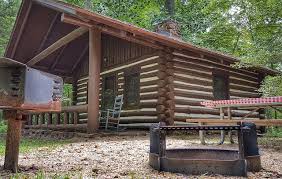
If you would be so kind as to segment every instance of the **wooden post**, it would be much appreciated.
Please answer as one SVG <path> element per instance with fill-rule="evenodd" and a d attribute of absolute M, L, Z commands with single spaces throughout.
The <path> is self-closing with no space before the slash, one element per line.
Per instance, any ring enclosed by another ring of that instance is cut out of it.
<path fill-rule="evenodd" d="M 8 127 L 6 141 L 5 160 L 4 165 L 4 169 L 7 170 L 11 170 L 11 171 L 16 173 L 18 169 L 19 148 L 21 133 L 22 123 L 21 118 L 22 120 L 22 115 L 17 114 L 17 111 L 15 110 L 10 110 L 8 111 L 4 111 L 4 116 L 8 121 Z"/>
<path fill-rule="evenodd" d="M 206 144 L 205 139 L 205 131 L 203 130 L 199 130 L 199 134 L 200 140 L 202 145 L 205 145 Z M 200 122 L 199 121 L 199 126 L 201 126 L 206 125 L 204 123 Z"/>
<path fill-rule="evenodd" d="M 224 143 L 225 139 L 225 131 L 223 130 L 221 130 L 221 138 L 219 144 L 220 145 Z M 223 120 L 224 118 L 224 111 L 223 107 L 220 107 L 220 119 Z"/>
<path fill-rule="evenodd" d="M 100 79 L 101 57 L 101 31 L 93 28 L 89 29 L 89 71 L 88 92 L 88 114 L 87 129 L 88 133 L 92 133 L 99 129 L 99 125 L 99 119 L 98 121 L 99 113 L 99 91 Z"/>

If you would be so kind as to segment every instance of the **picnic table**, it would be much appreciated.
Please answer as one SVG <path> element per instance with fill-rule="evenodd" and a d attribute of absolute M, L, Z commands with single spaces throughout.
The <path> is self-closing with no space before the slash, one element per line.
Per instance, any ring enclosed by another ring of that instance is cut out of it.
<path fill-rule="evenodd" d="M 274 109 L 274 110 L 282 113 L 282 110 L 278 108 L 282 106 L 282 96 L 279 96 L 275 97 L 255 98 L 244 98 L 231 100 L 227 100 L 207 101 L 201 102 L 201 104 L 207 107 L 218 109 L 219 109 L 220 116 L 220 120 L 224 120 L 225 118 L 225 111 L 227 111 L 227 116 L 226 116 L 228 120 L 232 120 L 232 110 L 249 109 L 251 109 L 251 111 L 247 113 L 243 116 L 238 119 L 242 121 L 246 119 L 254 113 L 260 110 L 261 109 Z M 225 132 L 221 130 L 221 138 L 219 144 L 223 144 L 225 140 Z M 200 135 L 201 143 L 205 145 L 204 132 L 200 131 Z M 232 143 L 234 142 L 232 138 L 232 133 L 230 130 L 229 135 L 231 144 Z M 199 123 L 202 124 L 203 126 L 203 123 Z"/>

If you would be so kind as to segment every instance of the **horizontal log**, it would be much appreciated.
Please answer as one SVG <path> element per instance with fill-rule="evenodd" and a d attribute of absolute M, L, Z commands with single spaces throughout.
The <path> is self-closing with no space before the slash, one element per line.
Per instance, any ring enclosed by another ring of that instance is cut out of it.
<path fill-rule="evenodd" d="M 137 116 L 135 117 L 136 116 L 132 116 L 132 118 L 128 119 L 130 118 L 123 119 L 122 117 L 120 120 L 120 124 L 124 124 L 139 123 L 156 123 L 161 122 L 156 118 L 158 117 L 152 118 L 146 118 L 146 116 L 143 116 L 145 118 L 137 118 Z M 142 116 L 138 116 L 141 117 L 142 117 Z"/>
<path fill-rule="evenodd" d="M 193 123 L 193 122 L 198 123 L 198 122 L 210 124 L 225 124 L 232 125 L 230 124 L 237 125 L 235 124 L 245 122 L 248 123 L 254 123 L 258 126 L 282 126 L 282 119 L 276 119 L 258 120 L 229 120 L 211 119 L 186 119 L 186 122 Z"/>
<path fill-rule="evenodd" d="M 193 90 L 205 92 L 209 92 L 212 93 L 213 91 L 213 89 L 211 88 L 206 88 L 199 86 L 192 85 L 187 83 L 187 84 L 174 83 L 174 87 L 176 88 L 189 90 Z"/>
<path fill-rule="evenodd" d="M 141 68 L 140 73 L 144 73 L 153 72 L 157 70 L 158 70 L 158 65 L 149 67 L 143 68 Z"/>
<path fill-rule="evenodd" d="M 209 72 L 213 72 L 214 70 L 214 68 L 210 68 L 212 67 L 206 64 L 195 62 L 187 61 L 183 61 L 183 59 L 177 57 L 175 60 L 175 66 L 183 67 L 187 66 L 187 68 L 190 68 L 195 70 Z M 247 80 L 252 80 L 254 82 L 258 82 L 258 76 L 250 76 L 246 74 L 242 73 L 235 72 L 234 69 L 236 68 L 231 68 L 231 70 L 225 69 L 226 68 L 221 68 L 221 69 L 226 71 L 228 74 L 233 76 L 237 78 L 241 78 Z"/>
<path fill-rule="evenodd" d="M 149 86 L 158 84 L 158 80 L 149 80 L 151 81 L 140 82 L 140 86 L 142 87 L 145 86 Z"/>
<path fill-rule="evenodd" d="M 202 105 L 201 105 L 199 101 L 188 100 L 184 99 L 175 99 L 176 106 L 177 104 L 180 105 L 195 106 L 204 106 Z"/>
<path fill-rule="evenodd" d="M 182 91 L 175 89 L 174 94 L 175 92 L 175 96 L 185 97 L 190 98 L 196 98 L 208 100 L 214 100 L 214 98 L 212 94 L 206 94 L 196 93 L 184 91 Z"/>
<path fill-rule="evenodd" d="M 232 89 L 243 91 L 250 92 L 255 92 L 259 89 L 255 88 L 248 86 L 240 86 L 236 84 L 229 84 L 229 88 Z"/>
<path fill-rule="evenodd" d="M 199 71 L 208 72 L 210 73 L 214 71 L 213 70 L 211 67 L 204 66 L 196 63 L 197 64 L 189 62 L 187 61 L 188 62 L 179 61 L 176 59 L 175 58 L 174 66 L 175 68 L 179 67 L 191 69 Z"/>
<path fill-rule="evenodd" d="M 147 87 L 149 88 L 144 88 L 140 89 L 140 93 L 154 92 L 157 92 L 158 90 L 158 88 L 156 87 Z"/>
<path fill-rule="evenodd" d="M 140 102 L 140 108 L 156 108 L 157 104 L 156 102 Z"/>
<path fill-rule="evenodd" d="M 151 94 L 141 95 L 140 96 L 140 100 L 144 100 L 153 99 L 157 99 L 159 97 L 158 93 L 149 93 Z"/>
<path fill-rule="evenodd" d="M 242 80 L 234 79 L 229 79 L 229 83 L 231 83 L 241 85 L 248 86 L 256 88 L 259 88 L 259 84 L 257 82 L 256 84 L 254 83 L 247 82 Z"/>
<path fill-rule="evenodd" d="M 179 73 L 177 74 L 182 74 L 189 75 L 202 78 L 212 79 L 213 77 L 211 73 L 210 74 L 204 73 L 200 72 L 202 71 L 191 70 L 191 68 L 184 68 L 174 67 L 174 70 L 176 74 Z"/>
<path fill-rule="evenodd" d="M 212 86 L 213 84 L 213 82 L 209 81 L 204 81 L 206 80 L 192 78 L 184 77 L 177 75 L 174 76 L 174 77 L 176 81 L 178 81 L 186 83 L 201 85 L 206 86 Z"/>
<path fill-rule="evenodd" d="M 230 91 L 230 96 L 235 96 L 247 98 L 259 98 L 261 95 L 257 93 L 248 93 L 240 92 Z"/>
<path fill-rule="evenodd" d="M 140 77 L 141 79 L 146 78 L 156 77 L 158 74 L 158 72 L 153 72 L 155 71 L 148 73 L 145 74 L 141 74 Z"/>
<path fill-rule="evenodd" d="M 188 107 L 176 107 L 175 110 L 175 112 L 180 113 L 184 113 L 189 114 L 190 112 L 190 108 Z"/>
<path fill-rule="evenodd" d="M 176 54 L 174 55 L 179 59 L 186 60 L 188 61 L 189 59 L 189 62 L 193 62 L 205 65 L 207 65 L 215 67 L 222 69 L 223 69 L 235 72 L 242 74 L 244 74 L 251 77 L 257 77 L 258 74 L 254 72 L 248 71 L 249 70 L 235 68 L 228 65 L 226 65 L 214 62 L 215 61 L 211 61 L 207 59 L 198 58 L 190 57 L 187 56 L 187 57 L 180 56 Z"/>
<path fill-rule="evenodd" d="M 155 111 L 122 111 L 121 113 L 121 117 L 137 116 L 156 116 L 157 114 L 157 112 Z"/>

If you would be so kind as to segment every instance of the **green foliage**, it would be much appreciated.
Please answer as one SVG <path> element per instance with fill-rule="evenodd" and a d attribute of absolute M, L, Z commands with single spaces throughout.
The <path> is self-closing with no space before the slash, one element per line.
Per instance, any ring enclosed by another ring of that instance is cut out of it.
<path fill-rule="evenodd" d="M 17 12 L 21 1 L 19 0 L 0 0 L 0 55 L 1 57 L 4 53 L 6 46 L 8 43 L 11 31 L 12 31 L 13 25 L 15 21 Z"/>
<path fill-rule="evenodd" d="M 21 139 L 20 148 L 20 153 L 26 153 L 31 151 L 35 149 L 37 149 L 43 147 L 47 147 L 49 151 L 61 145 L 69 143 L 71 141 L 65 140 L 57 140 L 41 139 L 27 138 L 23 138 Z M 5 151 L 5 140 L 6 139 L 2 138 L 0 140 L 0 155 L 4 155 Z"/>
<path fill-rule="evenodd" d="M 276 137 L 281 138 L 282 136 L 282 128 L 280 127 L 281 128 L 277 127 L 271 127 L 267 129 L 267 136 L 270 137 Z"/>
<path fill-rule="evenodd" d="M 68 106 L 72 105 L 72 97 L 73 93 L 72 86 L 71 84 L 64 84 L 63 91 L 63 97 L 62 102 L 63 100 L 63 106 Z"/>
<path fill-rule="evenodd" d="M 5 120 L 4 122 L 3 118 L 1 121 L 0 119 L 0 134 L 5 133 L 6 133 L 7 129 L 7 125 Z"/>

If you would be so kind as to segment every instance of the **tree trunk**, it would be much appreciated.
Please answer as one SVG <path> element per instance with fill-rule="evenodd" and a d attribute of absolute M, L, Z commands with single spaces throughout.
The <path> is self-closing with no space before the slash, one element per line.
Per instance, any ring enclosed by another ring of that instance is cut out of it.
<path fill-rule="evenodd" d="M 165 5 L 166 10 L 169 16 L 172 17 L 173 17 L 175 12 L 174 13 L 175 9 L 175 0 L 166 0 Z"/>

